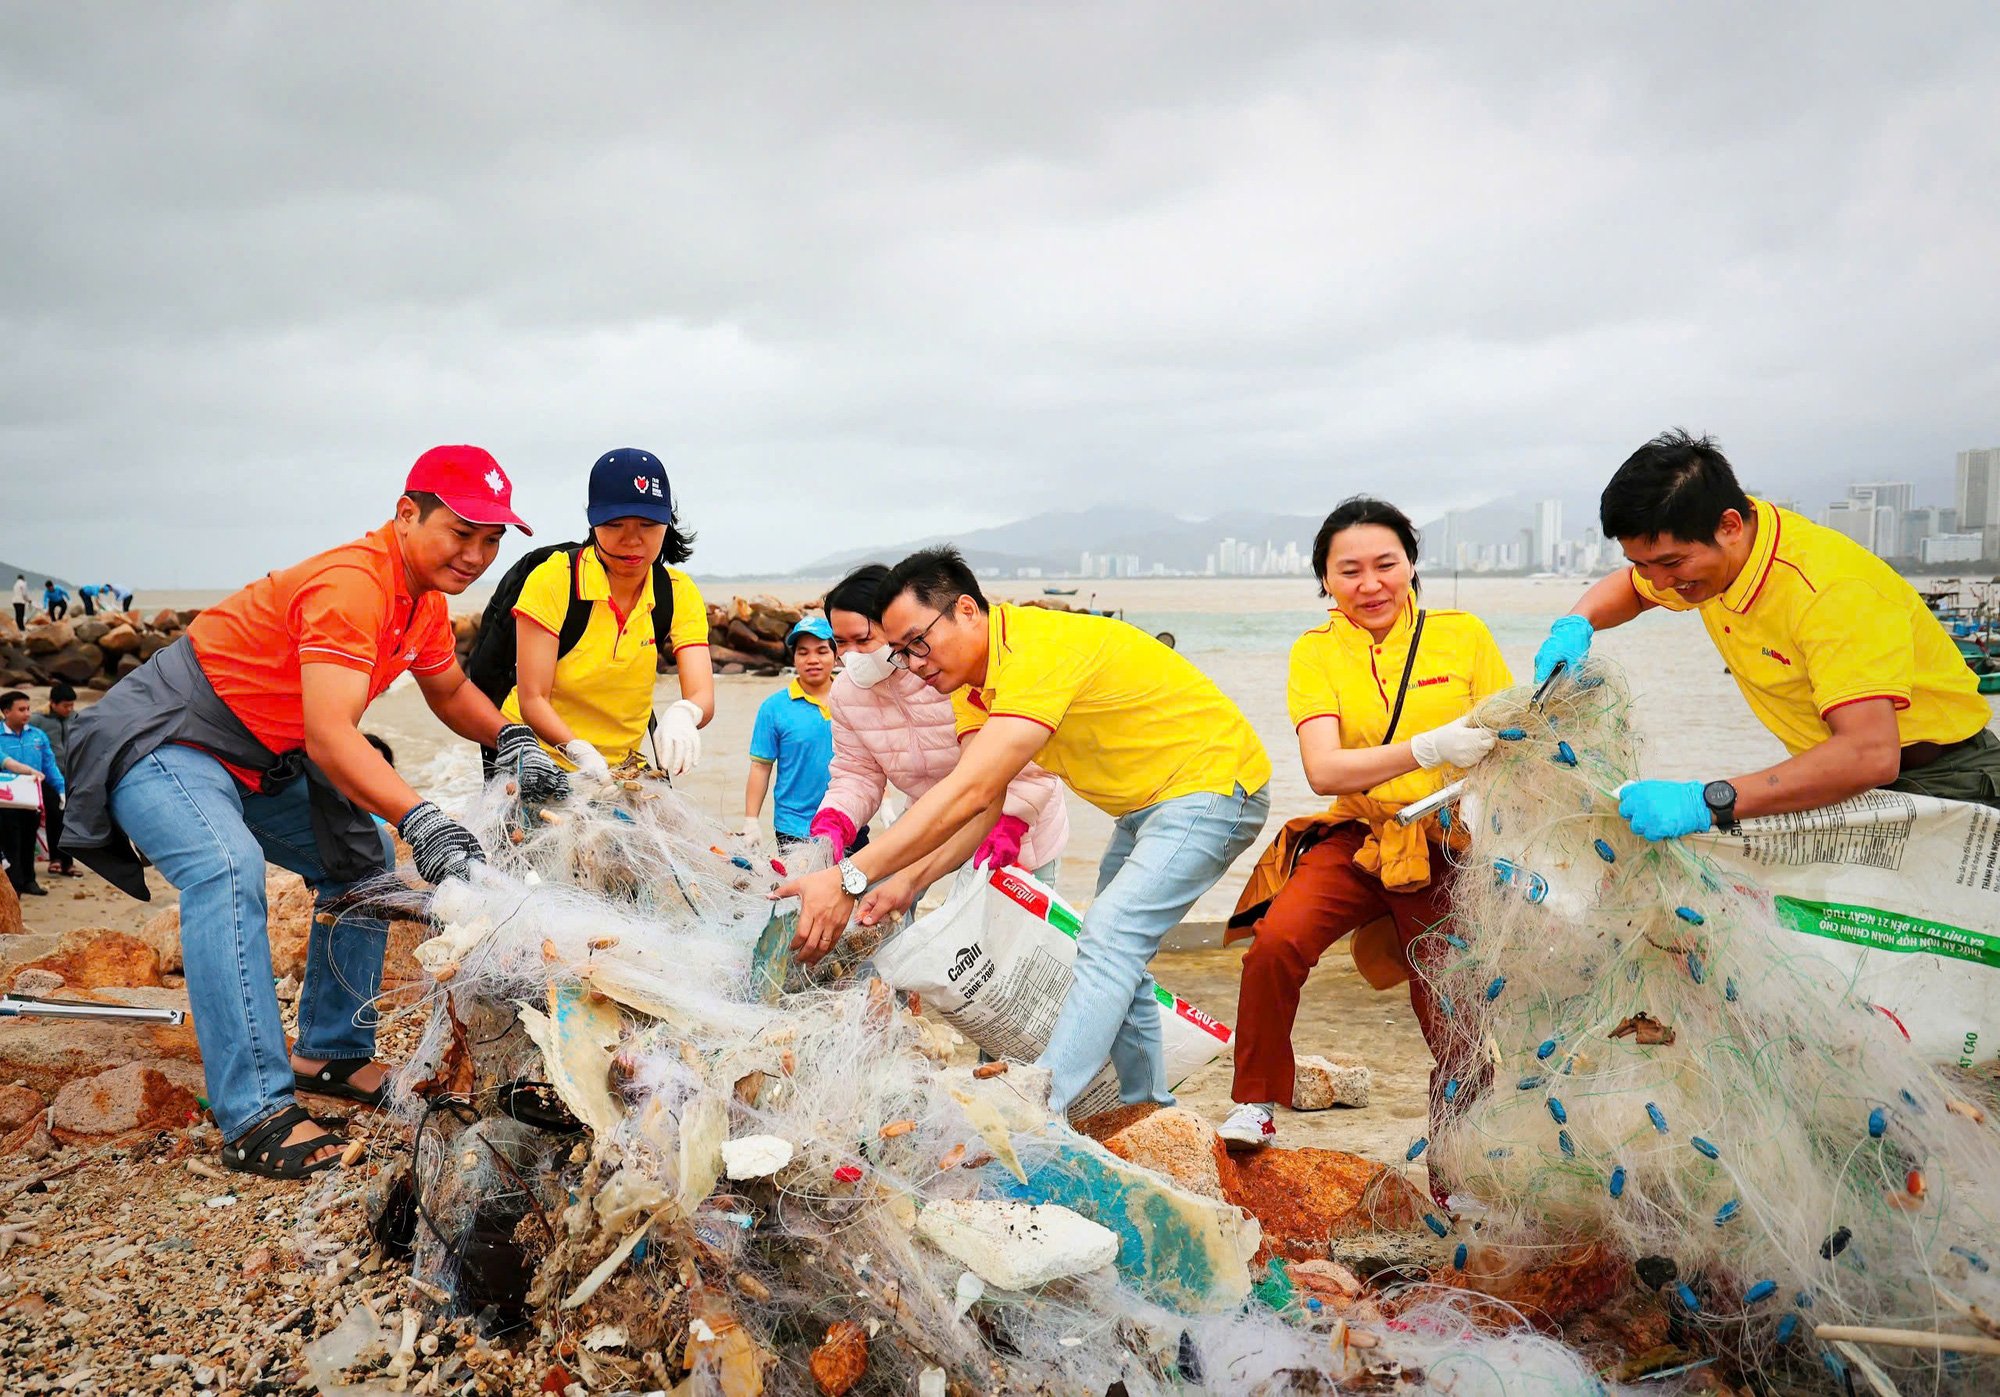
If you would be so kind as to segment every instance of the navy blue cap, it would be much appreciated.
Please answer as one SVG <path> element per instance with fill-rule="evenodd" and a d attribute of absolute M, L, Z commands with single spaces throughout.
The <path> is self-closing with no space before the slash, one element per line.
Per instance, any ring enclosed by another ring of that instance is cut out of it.
<path fill-rule="evenodd" d="M 673 499 L 663 464 L 652 453 L 636 448 L 621 448 L 603 454 L 594 465 L 590 474 L 587 519 L 592 528 L 620 518 L 638 517 L 665 524 L 674 522 Z"/>

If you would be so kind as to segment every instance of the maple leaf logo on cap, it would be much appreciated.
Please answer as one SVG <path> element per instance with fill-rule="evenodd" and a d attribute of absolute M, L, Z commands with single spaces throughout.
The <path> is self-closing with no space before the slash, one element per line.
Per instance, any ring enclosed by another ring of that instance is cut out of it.
<path fill-rule="evenodd" d="M 496 466 L 488 471 L 484 478 L 485 482 L 496 496 L 500 495 L 506 488 L 507 483 L 505 477 Z"/>

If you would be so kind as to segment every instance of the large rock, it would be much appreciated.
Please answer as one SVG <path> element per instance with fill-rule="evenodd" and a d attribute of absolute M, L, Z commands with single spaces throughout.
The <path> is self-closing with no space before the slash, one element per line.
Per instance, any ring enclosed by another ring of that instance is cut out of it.
<path fill-rule="evenodd" d="M 97 1075 L 68 1083 L 56 1094 L 50 1114 L 50 1134 L 65 1144 L 90 1142 L 143 1130 L 155 1130 L 182 1126 L 201 1109 L 194 1090 L 182 1080 L 188 1071 L 185 1064 L 131 1062 Z"/>
<path fill-rule="evenodd" d="M 170 634 L 149 630 L 141 635 L 139 646 L 135 653 L 140 660 L 148 660 L 159 651 L 171 645 L 176 637 Z"/>
<path fill-rule="evenodd" d="M 1296 1058 L 1292 1106 L 1295 1111 L 1314 1111 L 1338 1107 L 1365 1108 L 1369 1103 L 1373 1071 L 1365 1064 L 1346 1058 L 1331 1059 L 1324 1057 L 1308 1055 Z"/>
<path fill-rule="evenodd" d="M 1098 1140 L 1112 1154 L 1160 1173 L 1191 1192 L 1226 1202 L 1220 1173 L 1228 1154 L 1214 1127 L 1202 1117 L 1183 1108 L 1141 1105 L 1119 1109 L 1079 1123 L 1078 1130 Z"/>
<path fill-rule="evenodd" d="M 96 928 L 79 928 L 63 934 L 53 952 L 15 968 L 14 975 L 29 971 L 46 971 L 60 976 L 68 987 L 85 988 L 160 986 L 162 971 L 158 955 L 148 941 L 128 933 Z"/>
<path fill-rule="evenodd" d="M 47 1108 L 47 1103 L 41 1095 L 28 1087 L 0 1085 L 0 1134 L 9 1133 L 42 1114 Z"/>
<path fill-rule="evenodd" d="M 92 644 L 77 643 L 63 648 L 55 653 L 44 655 L 40 660 L 40 667 L 52 676 L 76 685 L 82 685 L 88 682 L 102 670 L 104 662 L 103 650 Z"/>
<path fill-rule="evenodd" d="M 112 623 L 101 616 L 93 616 L 70 622 L 76 640 L 85 643 L 96 643 L 112 629 Z"/>
<path fill-rule="evenodd" d="M 1533 1314 L 1538 1322 L 1561 1323 L 1579 1314 L 1599 1311 L 1633 1282 L 1631 1257 L 1602 1242 L 1561 1246 L 1550 1252 L 1537 1253 L 1528 1262 L 1498 1249 L 1483 1247 L 1475 1239 L 1468 1248 L 1465 1265 L 1437 1268 L 1430 1277 L 1436 1284 L 1477 1292 L 1503 1302 L 1516 1313 Z"/>
<path fill-rule="evenodd" d="M 1333 1150 L 1268 1147 L 1228 1157 L 1222 1162 L 1222 1186 L 1227 1200 L 1253 1214 L 1262 1226 L 1262 1246 L 1252 1264 L 1278 1254 L 1294 1261 L 1325 1258 L 1332 1237 L 1370 1231 L 1423 1232 L 1425 1212 L 1433 1211 L 1430 1200 L 1398 1172 L 1359 1156 Z"/>
<path fill-rule="evenodd" d="M 25 647 L 31 655 L 43 655 L 52 654 L 62 650 L 76 641 L 75 629 L 69 621 L 56 621 L 36 624 L 29 627 L 25 640 Z"/>
<path fill-rule="evenodd" d="M 108 631 L 95 642 L 107 653 L 118 654 L 126 654 L 138 650 L 140 642 L 140 633 L 129 624 L 119 624 Z"/>
<path fill-rule="evenodd" d="M 177 610 L 175 614 L 184 628 L 192 624 L 195 619 L 200 615 L 200 608 Z"/>
<path fill-rule="evenodd" d="M 87 1077 L 130 1062 L 164 1060 L 193 1065 L 201 1062 L 191 1017 L 179 1026 L 106 1021 L 48 1020 L 23 1017 L 0 1024 L 0 1080 L 19 1081 L 47 1096 L 76 1078 Z M 65 989 L 62 998 L 100 1002 L 188 1009 L 185 991 L 162 988 L 105 988 L 96 990 Z"/>
<path fill-rule="evenodd" d="M 150 619 L 149 626 L 156 631 L 170 633 L 179 631 L 183 624 L 178 613 L 170 609 L 161 609 Z"/>
<path fill-rule="evenodd" d="M 8 880 L 0 876 L 0 934 L 21 934 L 26 931 L 20 899 Z"/>

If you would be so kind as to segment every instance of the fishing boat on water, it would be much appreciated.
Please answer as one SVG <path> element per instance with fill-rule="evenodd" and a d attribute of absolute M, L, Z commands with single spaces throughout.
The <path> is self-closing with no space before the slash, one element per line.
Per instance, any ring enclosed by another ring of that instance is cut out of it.
<path fill-rule="evenodd" d="M 1970 606 L 1962 602 L 1960 585 L 1954 579 L 1949 586 L 1919 593 L 1944 626 L 1968 666 L 1978 678 L 1978 688 L 1981 693 L 2000 693 L 2000 624 L 1996 624 L 1994 600 L 1983 595 L 1988 589 L 1975 585 L 1975 599 Z"/>

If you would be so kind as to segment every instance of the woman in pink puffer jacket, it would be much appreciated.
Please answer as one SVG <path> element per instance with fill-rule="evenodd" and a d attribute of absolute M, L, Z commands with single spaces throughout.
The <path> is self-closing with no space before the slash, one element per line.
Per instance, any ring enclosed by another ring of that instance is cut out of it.
<path fill-rule="evenodd" d="M 834 742 L 829 784 L 810 834 L 831 839 L 838 859 L 879 808 L 887 787 L 892 785 L 914 802 L 952 770 L 960 753 L 951 701 L 908 672 L 889 665 L 887 642 L 872 618 L 875 591 L 889 569 L 871 563 L 855 570 L 827 593 L 826 611 L 843 665 L 829 696 Z M 1069 832 L 1066 804 L 1057 779 L 1032 763 L 1008 786 L 1003 814 L 973 856 L 977 866 L 1023 866 L 1051 885 Z M 921 895 L 923 885 L 950 870 L 934 866 L 912 870 L 911 902 Z"/>

